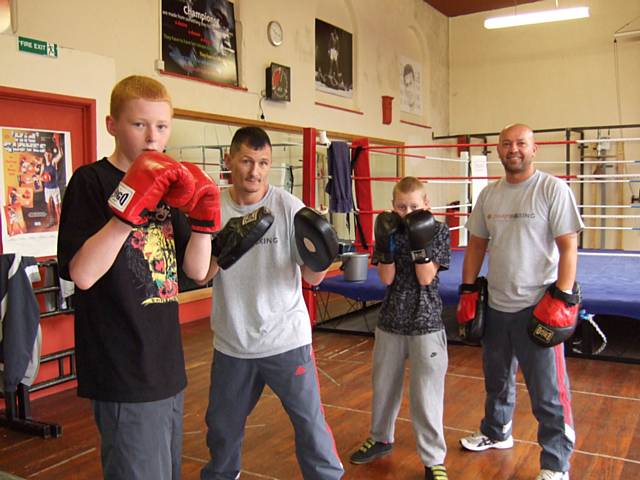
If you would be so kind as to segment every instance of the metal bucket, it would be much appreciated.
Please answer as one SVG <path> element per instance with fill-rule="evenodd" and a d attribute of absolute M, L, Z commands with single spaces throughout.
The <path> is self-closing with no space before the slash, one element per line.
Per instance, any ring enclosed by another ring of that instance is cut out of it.
<path fill-rule="evenodd" d="M 351 282 L 361 282 L 367 280 L 368 265 L 369 253 L 363 253 L 349 252 L 341 255 L 342 264 L 340 268 L 344 271 L 344 280 Z"/>

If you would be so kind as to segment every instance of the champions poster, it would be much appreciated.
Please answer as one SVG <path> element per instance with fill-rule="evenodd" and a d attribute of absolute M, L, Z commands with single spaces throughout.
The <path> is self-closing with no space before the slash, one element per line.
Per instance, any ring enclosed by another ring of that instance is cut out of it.
<path fill-rule="evenodd" d="M 70 141 L 70 132 L 60 132 L 0 127 L 2 137 L 0 183 L 2 194 L 1 204 L 2 210 L 2 245 L 4 253 L 16 253 L 33 256 L 47 256 L 56 254 L 57 246 L 57 233 L 60 216 L 61 199 L 72 171 Z"/>
<path fill-rule="evenodd" d="M 162 55 L 166 71 L 180 75 L 210 81 L 238 86 L 236 43 L 236 30 L 233 4 L 226 0 L 162 0 Z"/>

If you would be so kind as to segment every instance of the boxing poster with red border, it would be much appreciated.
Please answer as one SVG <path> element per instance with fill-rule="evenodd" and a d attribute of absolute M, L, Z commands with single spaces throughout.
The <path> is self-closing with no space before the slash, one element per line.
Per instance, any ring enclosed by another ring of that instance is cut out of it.
<path fill-rule="evenodd" d="M 57 232 L 60 216 L 61 199 L 72 171 L 70 141 L 70 132 L 50 131 L 1 127 L 2 137 L 0 180 L 2 195 L 0 200 L 2 208 L 2 244 L 4 253 L 17 253 L 34 256 L 47 256 L 56 254 Z"/>

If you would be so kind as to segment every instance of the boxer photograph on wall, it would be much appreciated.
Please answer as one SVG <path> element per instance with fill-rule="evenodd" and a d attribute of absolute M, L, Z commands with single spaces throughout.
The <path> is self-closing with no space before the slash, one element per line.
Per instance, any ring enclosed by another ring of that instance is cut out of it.
<path fill-rule="evenodd" d="M 349 98 L 353 97 L 353 73 L 352 34 L 316 18 L 315 25 L 316 79 L 316 89 L 324 92 Z"/>
<path fill-rule="evenodd" d="M 417 115 L 422 115 L 422 100 L 421 96 L 422 86 L 422 72 L 421 65 L 417 62 L 406 57 L 400 56 L 400 85 L 401 99 L 400 103 L 401 111 Z"/>

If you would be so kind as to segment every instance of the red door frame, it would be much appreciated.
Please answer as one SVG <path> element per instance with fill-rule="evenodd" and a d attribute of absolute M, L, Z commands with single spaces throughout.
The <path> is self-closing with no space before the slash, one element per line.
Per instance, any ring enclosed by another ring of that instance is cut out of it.
<path fill-rule="evenodd" d="M 75 163 L 73 167 L 94 162 L 96 158 L 97 143 L 96 136 L 96 103 L 95 99 L 76 97 L 64 95 L 0 86 L 0 101 L 7 100 L 29 103 L 37 103 L 46 106 L 66 107 L 79 109 L 82 116 L 81 122 L 83 134 L 86 135 L 82 143 L 81 147 L 80 163 Z M 3 125 L 13 127 L 25 127 L 25 125 Z"/>
<path fill-rule="evenodd" d="M 34 116 L 33 110 L 35 106 L 46 108 L 71 109 L 71 115 L 80 114 L 79 120 L 81 135 L 72 136 L 72 171 L 84 164 L 95 162 L 97 155 L 96 120 L 96 101 L 92 99 L 0 86 L 0 102 L 10 102 L 16 104 L 24 103 L 24 109 L 10 119 L 4 118 L 0 123 L 6 127 L 57 130 L 55 118 Z M 73 347 L 74 343 L 73 332 L 73 315 L 66 314 L 43 318 L 41 322 L 43 333 L 43 341 L 42 354 L 51 353 Z M 57 366 L 53 363 L 41 365 L 37 381 L 45 380 L 57 376 Z M 59 391 L 75 387 L 75 381 L 40 390 L 30 398 L 37 398 Z M 4 403 L 0 400 L 0 409 Z"/>

